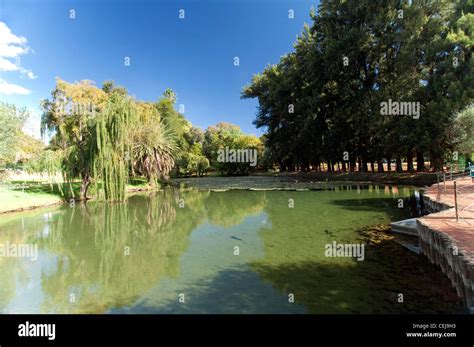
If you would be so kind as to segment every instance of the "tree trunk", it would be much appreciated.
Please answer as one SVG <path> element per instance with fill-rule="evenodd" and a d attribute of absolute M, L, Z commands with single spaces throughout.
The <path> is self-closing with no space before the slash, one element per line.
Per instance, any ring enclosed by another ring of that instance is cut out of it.
<path fill-rule="evenodd" d="M 416 152 L 417 160 L 417 171 L 424 171 L 425 169 L 424 160 L 425 162 L 423 152 L 419 151 Z"/>
<path fill-rule="evenodd" d="M 366 159 L 364 158 L 363 157 L 361 161 L 362 165 L 362 170 L 360 171 L 364 172 L 368 172 L 368 164 Z"/>
<path fill-rule="evenodd" d="M 384 171 L 383 163 L 382 159 L 378 159 L 377 162 L 377 171 L 381 173 L 385 172 Z"/>
<path fill-rule="evenodd" d="M 344 160 L 342 163 L 342 171 L 344 172 L 348 171 L 346 169 L 346 163 Z"/>
<path fill-rule="evenodd" d="M 284 162 L 282 159 L 280 162 L 279 160 L 279 170 L 280 172 L 284 172 L 285 171 L 285 167 Z"/>
<path fill-rule="evenodd" d="M 443 171 L 444 167 L 442 158 L 438 156 L 437 158 L 436 156 L 435 163 L 435 169 L 441 171 Z"/>
<path fill-rule="evenodd" d="M 90 177 L 88 173 L 84 173 L 83 175 L 82 173 L 82 178 L 80 190 L 80 200 L 87 200 L 87 192 L 91 182 L 90 179 Z"/>
<path fill-rule="evenodd" d="M 306 162 L 306 166 L 305 170 L 306 172 L 310 172 L 311 170 L 311 166 L 310 161 L 308 161 Z"/>
<path fill-rule="evenodd" d="M 431 166 L 434 171 L 439 171 L 443 170 L 443 161 L 440 155 L 436 153 L 432 153 L 431 156 L 431 161 L 432 165 Z"/>
<path fill-rule="evenodd" d="M 287 165 L 289 173 L 290 172 L 295 172 L 296 168 L 296 166 L 295 166 L 293 157 L 290 157 L 288 160 L 288 165 Z"/>
<path fill-rule="evenodd" d="M 350 161 L 349 171 L 351 172 L 355 172 L 356 170 L 356 160 L 352 159 Z"/>
<path fill-rule="evenodd" d="M 370 164 L 371 168 L 371 172 L 375 172 L 375 165 L 373 161 L 371 161 Z"/>
<path fill-rule="evenodd" d="M 390 172 L 392 171 L 391 165 L 391 161 L 392 159 L 391 155 L 389 156 L 387 156 L 387 171 Z"/>
<path fill-rule="evenodd" d="M 407 154 L 407 171 L 411 173 L 414 172 L 413 157 L 413 151 L 411 150 L 409 150 Z"/>
<path fill-rule="evenodd" d="M 400 173 L 403 171 L 402 162 L 400 155 L 398 155 L 396 159 L 396 170 L 399 174 Z"/>

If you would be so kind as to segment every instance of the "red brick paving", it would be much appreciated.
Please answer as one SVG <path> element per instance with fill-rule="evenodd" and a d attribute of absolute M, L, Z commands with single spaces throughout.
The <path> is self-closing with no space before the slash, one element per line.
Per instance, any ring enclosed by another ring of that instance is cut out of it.
<path fill-rule="evenodd" d="M 463 250 L 464 255 L 471 259 L 474 259 L 474 183 L 470 177 L 456 179 L 457 185 L 458 216 L 459 218 L 457 222 L 454 208 L 440 212 L 431 214 L 421 218 L 420 221 L 431 229 L 434 229 L 447 235 L 457 244 L 458 248 Z M 454 207 L 454 184 L 452 180 L 447 182 L 434 185 L 426 189 L 424 195 L 435 201 Z"/>

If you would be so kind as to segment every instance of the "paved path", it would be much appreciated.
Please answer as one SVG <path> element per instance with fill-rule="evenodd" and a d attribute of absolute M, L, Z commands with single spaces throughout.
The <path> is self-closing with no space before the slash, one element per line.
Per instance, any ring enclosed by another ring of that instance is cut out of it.
<path fill-rule="evenodd" d="M 456 180 L 457 184 L 458 212 L 459 219 L 456 222 L 455 212 L 454 208 L 440 212 L 431 214 L 420 219 L 423 223 L 433 229 L 440 231 L 450 236 L 453 241 L 457 244 L 458 248 L 463 250 L 463 254 L 474 261 L 474 184 L 469 176 Z M 427 189 L 424 194 L 432 200 L 454 207 L 454 185 L 453 181 L 448 181 L 444 183 L 435 184 Z"/>

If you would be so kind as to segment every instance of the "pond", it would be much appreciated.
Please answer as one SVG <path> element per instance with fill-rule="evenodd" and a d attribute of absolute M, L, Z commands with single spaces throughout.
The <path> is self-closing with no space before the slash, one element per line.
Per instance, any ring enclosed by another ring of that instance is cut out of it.
<path fill-rule="evenodd" d="M 29 246 L 36 256 L 0 256 L 0 313 L 436 313 L 463 313 L 463 306 L 441 271 L 421 256 L 412 253 L 394 241 L 393 236 L 382 231 L 389 222 L 410 217 L 409 207 L 399 208 L 399 198 L 410 198 L 414 189 L 386 186 L 341 186 L 333 189 L 314 191 L 232 191 L 221 192 L 169 189 L 149 194 L 132 196 L 124 203 L 88 202 L 1 216 L 0 225 L 0 243 L 3 247 Z M 334 243 L 364 245 L 364 258 L 327 256 L 326 246 Z"/>

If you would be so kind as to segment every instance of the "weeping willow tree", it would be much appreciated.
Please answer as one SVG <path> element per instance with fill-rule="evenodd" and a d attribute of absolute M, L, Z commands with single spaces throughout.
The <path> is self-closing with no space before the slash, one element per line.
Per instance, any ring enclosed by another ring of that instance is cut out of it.
<path fill-rule="evenodd" d="M 70 83 L 58 79 L 52 94 L 52 99 L 43 101 L 42 131 L 52 133 L 51 148 L 61 154 L 61 170 L 65 179 L 70 183 L 79 178 L 81 182 L 79 196 L 80 200 L 88 200 L 87 194 L 90 184 L 108 200 L 120 201 L 125 199 L 125 188 L 130 175 L 138 174 L 144 176 L 154 185 L 158 179 L 166 177 L 173 167 L 178 153 L 175 129 L 166 123 L 157 104 L 138 101 L 129 96 L 124 88 L 114 86 L 112 82 L 107 82 L 101 90 L 89 81 Z"/>
<path fill-rule="evenodd" d="M 68 83 L 58 78 L 50 100 L 43 100 L 41 104 L 43 111 L 41 122 L 41 129 L 42 135 L 51 135 L 51 148 L 61 154 L 61 169 L 64 179 L 71 186 L 72 182 L 79 178 L 80 182 L 79 200 L 86 200 L 88 188 L 92 182 L 91 172 L 92 168 L 91 161 L 91 131 L 94 120 L 94 115 L 102 110 L 103 105 L 107 98 L 106 93 L 95 86 L 93 82 L 86 80 L 74 83 Z"/>
<path fill-rule="evenodd" d="M 131 98 L 127 96 L 116 93 L 111 95 L 107 101 L 103 110 L 95 119 L 92 140 L 91 152 L 93 175 L 96 184 L 101 183 L 105 199 L 110 200 L 124 200 L 125 196 L 125 188 L 128 178 L 128 174 L 130 170 L 130 150 L 132 143 L 130 140 L 130 128 L 138 122 L 136 109 Z"/>
<path fill-rule="evenodd" d="M 105 199 L 110 200 L 125 200 L 125 187 L 130 175 L 139 174 L 147 178 L 149 183 L 154 186 L 160 178 L 167 178 L 175 163 L 174 159 L 178 150 L 172 133 L 161 120 L 157 109 L 146 103 L 138 103 L 127 95 L 116 93 L 111 95 L 102 111 L 95 120 L 92 150 L 93 176 L 97 183 L 101 184 Z"/>

